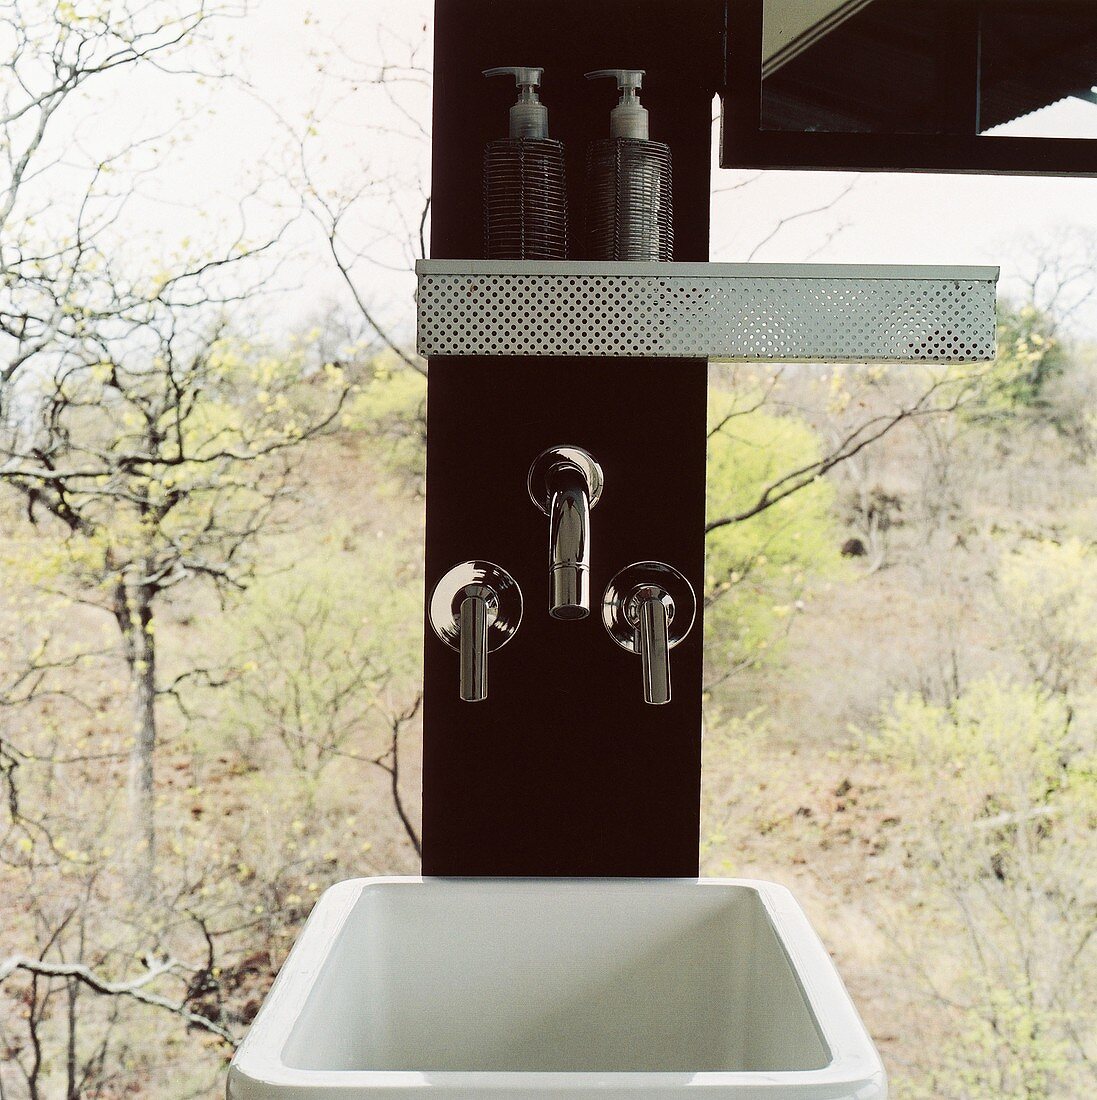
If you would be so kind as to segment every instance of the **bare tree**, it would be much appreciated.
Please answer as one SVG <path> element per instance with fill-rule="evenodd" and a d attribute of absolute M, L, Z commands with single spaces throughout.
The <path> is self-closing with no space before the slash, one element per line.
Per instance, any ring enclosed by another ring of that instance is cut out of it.
<path fill-rule="evenodd" d="M 120 217 L 132 190 L 112 177 L 140 145 L 153 143 L 160 134 L 109 152 L 79 158 L 65 145 L 57 124 L 95 88 L 128 69 L 154 67 L 167 72 L 194 71 L 195 45 L 203 43 L 214 20 L 243 11 L 243 4 L 191 0 L 120 3 L 103 10 L 84 10 L 75 3 L 50 4 L 40 0 L 5 0 L 0 6 L 0 31 L 10 59 L 0 89 L 0 145 L 6 174 L 0 194 L 0 336 L 3 348 L 0 379 L 7 383 L 35 357 L 55 350 L 60 341 L 79 342 L 91 317 L 101 324 L 132 309 L 137 302 L 103 299 L 94 274 L 106 257 L 100 245 Z"/>
<path fill-rule="evenodd" d="M 430 138 L 429 119 L 432 72 L 423 59 L 427 40 L 425 24 L 421 36 L 404 41 L 382 25 L 378 28 L 372 60 L 354 56 L 340 38 L 329 39 L 324 68 L 335 91 L 331 99 L 314 105 L 300 122 L 286 117 L 264 100 L 286 134 L 293 154 L 284 171 L 302 198 L 303 210 L 316 227 L 334 268 L 349 295 L 351 316 L 357 319 L 359 346 L 369 353 L 384 351 L 404 368 L 426 376 L 426 363 L 412 350 L 413 334 L 406 322 L 412 315 L 411 284 L 407 306 L 402 318 L 387 315 L 373 303 L 365 285 L 371 276 L 391 279 L 393 274 L 409 276 L 416 260 L 426 255 L 431 199 L 425 173 Z M 323 118 L 353 106 L 360 126 L 375 140 L 366 147 L 372 157 L 382 143 L 398 151 L 381 167 L 371 161 L 347 179 L 332 178 L 322 136 Z"/>
<path fill-rule="evenodd" d="M 203 578 L 221 589 L 242 584 L 248 575 L 247 549 L 288 489 L 293 449 L 335 423 L 349 388 L 336 366 L 317 373 L 301 398 L 300 363 L 279 362 L 274 352 L 234 344 L 229 335 L 229 310 L 252 297 L 271 271 L 255 262 L 273 247 L 279 234 L 249 246 L 243 234 L 210 255 L 175 262 L 155 273 L 130 269 L 118 256 L 114 228 L 130 191 L 111 182 L 127 151 L 92 160 L 83 176 L 83 191 L 56 245 L 43 240 L 34 215 L 67 218 L 34 209 L 43 196 L 43 179 L 64 165 L 46 141 L 60 110 L 93 82 L 126 65 L 185 69 L 213 19 L 238 9 L 200 3 L 118 5 L 106 13 L 83 14 L 72 4 L 8 6 L 4 26 L 15 45 L 12 79 L 5 88 L 0 129 L 6 140 L 9 175 L 0 203 L 0 344 L 5 355 L 0 373 L 0 481 L 21 494 L 29 524 L 42 526 L 56 541 L 59 568 L 44 582 L 110 613 L 117 626 L 130 679 L 134 735 L 129 782 L 136 882 L 150 890 L 154 860 L 153 768 L 159 692 L 154 617 L 163 594 L 189 580 Z"/>
<path fill-rule="evenodd" d="M 336 421 L 349 387 L 334 367 L 295 409 L 296 364 L 243 359 L 217 327 L 199 331 L 200 308 L 161 297 L 140 317 L 114 317 L 110 326 L 89 325 L 79 343 L 67 346 L 36 382 L 34 398 L 14 402 L 0 439 L 0 479 L 24 497 L 28 521 L 48 531 L 58 549 L 58 569 L 41 582 L 111 614 L 117 626 L 130 679 L 134 729 L 130 789 L 137 880 L 150 887 L 154 855 L 153 772 L 159 693 L 154 616 L 164 595 L 183 583 L 202 578 L 222 590 L 244 585 L 252 568 L 247 551 L 291 486 L 291 452 Z"/>
<path fill-rule="evenodd" d="M 1038 238 L 1028 238 L 1021 243 L 1023 258 L 1019 261 L 1023 272 L 1018 279 L 1022 292 L 1022 303 L 1039 311 L 1051 320 L 1051 334 L 1055 335 L 1063 329 L 1071 330 L 1084 323 L 1097 295 L 1097 235 L 1091 230 L 1076 225 L 1060 227 Z"/>
<path fill-rule="evenodd" d="M 386 705 L 384 701 L 378 701 L 377 709 L 388 726 L 388 745 L 376 756 L 364 757 L 344 749 L 336 750 L 338 755 L 352 759 L 365 761 L 387 773 L 390 780 L 390 789 L 393 805 L 405 833 L 414 850 L 417 857 L 422 858 L 422 847 L 420 831 L 414 822 L 404 797 L 401 785 L 400 758 L 401 739 L 406 727 L 413 723 L 419 714 L 422 703 L 422 692 L 418 692 L 406 706 Z"/>

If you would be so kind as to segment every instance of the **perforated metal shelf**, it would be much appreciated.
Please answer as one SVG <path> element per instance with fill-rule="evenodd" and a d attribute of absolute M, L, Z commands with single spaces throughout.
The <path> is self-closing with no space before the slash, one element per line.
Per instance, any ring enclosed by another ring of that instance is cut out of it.
<path fill-rule="evenodd" d="M 995 290 L 998 268 L 912 266 L 450 261 L 418 262 L 418 351 L 425 356 L 533 356 L 700 357 L 732 361 L 909 362 L 990 361 L 995 352 Z"/>

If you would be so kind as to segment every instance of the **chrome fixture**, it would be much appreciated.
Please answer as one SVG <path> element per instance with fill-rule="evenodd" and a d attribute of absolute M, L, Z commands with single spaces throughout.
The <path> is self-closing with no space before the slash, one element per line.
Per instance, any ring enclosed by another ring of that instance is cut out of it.
<path fill-rule="evenodd" d="M 432 627 L 440 640 L 460 653 L 460 699 L 470 702 L 483 701 L 487 696 L 487 654 L 504 646 L 517 631 L 522 617 L 523 603 L 520 589 L 513 577 L 499 566 L 489 562 L 472 560 L 461 563 L 448 571 L 436 584 L 431 599 L 429 616 Z"/>
<path fill-rule="evenodd" d="M 671 688 L 669 651 L 689 634 L 696 614 L 696 599 L 692 586 L 682 573 L 667 564 L 648 561 L 635 563 L 620 571 L 609 583 L 604 593 L 602 609 L 604 626 L 615 642 L 627 651 L 641 654 L 645 703 L 657 705 L 671 701 Z"/>
<path fill-rule="evenodd" d="M 550 568 L 550 614 L 557 619 L 579 619 L 588 616 L 590 608 L 589 583 L 590 553 L 589 540 L 590 510 L 595 507 L 602 493 L 603 475 L 600 466 L 588 452 L 576 446 L 553 446 L 541 453 L 530 467 L 527 483 L 530 498 L 550 519 L 549 544 Z"/>

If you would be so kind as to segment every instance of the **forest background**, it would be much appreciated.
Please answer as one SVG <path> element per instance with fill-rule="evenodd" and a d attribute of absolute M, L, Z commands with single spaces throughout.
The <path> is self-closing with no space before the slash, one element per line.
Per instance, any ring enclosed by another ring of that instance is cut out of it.
<path fill-rule="evenodd" d="M 418 871 L 423 468 L 426 364 L 413 354 L 410 266 L 429 233 L 429 20 L 360 4 L 370 35 L 347 36 L 345 6 L 265 10 L 196 0 L 89 3 L 2 0 L 0 207 L 0 1098 L 220 1096 L 226 1065 L 319 892 L 344 877 Z M 1080 181 L 1062 182 L 1052 202 L 1020 200 L 996 242 L 961 239 L 953 263 L 992 246 L 1005 266 L 996 363 L 974 367 L 714 366 L 711 372 L 702 872 L 770 878 L 790 885 L 827 941 L 883 1055 L 898 1097 L 1065 1099 L 1089 1094 L 1097 1078 L 1097 725 L 1097 453 L 1096 228 L 1046 216 L 1072 204 Z M 716 173 L 712 203 L 718 259 L 837 259 L 880 203 L 869 179 L 819 177 L 812 200 L 772 175 Z M 294 41 L 318 79 L 294 85 L 293 109 L 272 92 Z M 992 208 L 1000 181 L 956 185 Z"/>

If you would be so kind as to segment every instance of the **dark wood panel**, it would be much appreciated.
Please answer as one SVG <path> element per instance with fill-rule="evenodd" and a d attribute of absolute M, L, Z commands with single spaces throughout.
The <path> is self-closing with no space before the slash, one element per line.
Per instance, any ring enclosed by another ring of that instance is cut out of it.
<path fill-rule="evenodd" d="M 662 708 L 643 704 L 639 660 L 614 646 L 601 625 L 597 605 L 609 577 L 636 559 L 662 559 L 684 571 L 700 593 L 703 585 L 706 366 L 703 360 L 667 361 L 508 358 L 431 360 L 428 388 L 427 589 L 455 562 L 476 557 L 494 560 L 517 577 L 526 600 L 525 622 L 509 646 L 490 657 L 488 700 L 470 705 L 457 699 L 457 657 L 427 630 L 425 647 L 423 871 L 449 875 L 692 875 L 697 873 L 700 765 L 701 623 L 673 653 L 674 702 Z M 607 133 L 613 86 L 582 79 L 588 69 L 623 66 L 647 68 L 643 100 L 651 112 L 653 138 L 668 141 L 673 151 L 677 260 L 707 260 L 711 104 L 722 62 L 722 2 L 616 2 L 495 3 L 490 0 L 438 0 L 436 20 L 432 257 L 460 258 L 481 256 L 480 165 L 484 142 L 504 135 L 514 87 L 479 76 L 486 66 L 543 65 L 551 135 L 567 143 L 572 226 L 579 230 L 586 143 Z M 558 622 L 548 616 L 547 520 L 528 499 L 525 483 L 529 464 L 542 449 L 556 443 L 574 443 L 590 450 L 603 466 L 607 487 L 592 516 L 592 615 L 581 622 Z"/>

